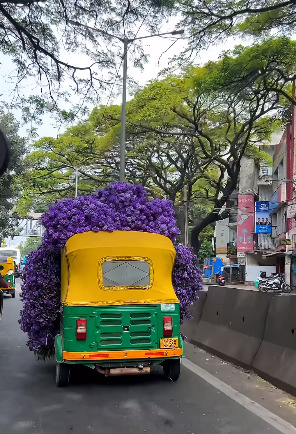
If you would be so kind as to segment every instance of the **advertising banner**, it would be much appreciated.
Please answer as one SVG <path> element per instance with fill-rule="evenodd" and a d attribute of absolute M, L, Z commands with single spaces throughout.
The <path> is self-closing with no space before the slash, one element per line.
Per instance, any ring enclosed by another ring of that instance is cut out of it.
<path fill-rule="evenodd" d="M 271 214 L 272 209 L 270 209 L 270 205 L 268 201 L 265 201 L 261 202 L 256 202 L 255 213 L 255 233 L 258 234 L 271 234 L 272 232 L 272 226 L 270 212 Z"/>
<path fill-rule="evenodd" d="M 227 252 L 227 246 L 229 242 L 229 218 L 216 222 L 216 254 L 226 254 Z"/>
<path fill-rule="evenodd" d="M 237 252 L 253 252 L 254 250 L 253 236 L 254 228 L 254 195 L 238 195 L 238 214 L 237 237 Z"/>

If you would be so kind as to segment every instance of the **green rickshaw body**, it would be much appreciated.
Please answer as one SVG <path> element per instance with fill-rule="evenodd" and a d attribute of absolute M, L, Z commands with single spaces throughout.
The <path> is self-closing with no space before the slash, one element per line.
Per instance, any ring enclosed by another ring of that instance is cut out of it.
<path fill-rule="evenodd" d="M 61 299 L 61 321 L 60 334 L 56 336 L 57 386 L 66 385 L 69 380 L 69 365 L 76 363 L 95 368 L 106 375 L 148 373 L 153 365 L 162 364 L 165 375 L 176 380 L 180 372 L 180 359 L 183 355 L 183 344 L 180 332 L 180 306 L 172 285 L 172 272 L 175 256 L 175 250 L 170 240 L 162 235 L 130 231 L 116 231 L 111 233 L 103 232 L 96 233 L 90 232 L 75 235 L 69 239 L 62 254 Z"/>

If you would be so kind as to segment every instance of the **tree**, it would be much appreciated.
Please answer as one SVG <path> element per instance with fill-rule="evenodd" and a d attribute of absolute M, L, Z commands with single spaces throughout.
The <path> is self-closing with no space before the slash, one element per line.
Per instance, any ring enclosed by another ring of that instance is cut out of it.
<path fill-rule="evenodd" d="M 170 76 L 160 81 L 154 81 L 137 93 L 127 106 L 127 180 L 144 185 L 152 196 L 164 196 L 172 200 L 175 204 L 190 203 L 208 204 L 194 221 L 191 241 L 197 253 L 200 245 L 201 235 L 205 228 L 226 216 L 227 211 L 221 210 L 238 183 L 242 156 L 250 156 L 258 161 L 267 157 L 257 149 L 257 144 L 269 139 L 274 129 L 279 127 L 283 113 L 289 104 L 294 102 L 291 91 L 291 83 L 295 80 L 296 42 L 283 37 L 245 48 L 239 46 L 231 53 L 225 53 L 219 62 L 210 62 L 202 67 L 191 67 L 181 76 Z M 42 139 L 37 146 L 36 151 L 29 158 L 34 162 L 31 174 L 39 184 L 40 192 L 60 193 L 53 184 L 51 192 L 45 182 L 55 182 L 67 192 L 65 178 L 69 177 L 67 170 L 74 168 L 78 160 L 81 168 L 88 161 L 90 172 L 80 170 L 88 176 L 88 181 L 82 179 L 81 188 L 93 189 L 101 183 L 108 182 L 118 176 L 119 154 L 118 150 L 120 129 L 120 107 L 114 106 L 94 109 L 88 121 L 69 131 L 59 139 Z"/>
<path fill-rule="evenodd" d="M 206 240 L 202 242 L 198 253 L 198 257 L 199 263 L 203 264 L 204 263 L 204 259 L 214 256 L 214 255 L 212 243 L 213 242 L 209 241 Z"/>
<path fill-rule="evenodd" d="M 122 55 L 122 44 L 119 39 L 125 35 L 133 37 L 143 24 L 151 30 L 155 29 L 162 17 L 162 7 L 165 3 L 169 7 L 170 1 L 165 2 L 149 1 L 142 2 L 138 0 L 133 1 L 87 0 L 58 0 L 54 1 L 44 0 L 6 0 L 0 2 L 0 50 L 5 54 L 11 57 L 16 66 L 17 77 L 16 82 L 17 87 L 21 80 L 30 76 L 39 79 L 40 85 L 46 81 L 49 88 L 49 97 L 54 96 L 60 89 L 54 85 L 62 83 L 64 79 L 69 78 L 67 88 L 72 82 L 72 89 L 83 94 L 84 101 L 90 95 L 97 99 L 102 89 L 111 84 L 117 74 L 115 66 L 117 57 Z M 135 43 L 133 52 L 135 63 L 144 58 L 141 45 Z M 44 98 L 36 102 L 39 109 L 44 109 Z M 73 62 L 69 60 L 69 54 L 76 56 L 79 60 Z"/>
<path fill-rule="evenodd" d="M 283 107 L 294 101 L 290 92 L 292 83 L 295 79 L 295 56 L 296 43 L 285 38 L 266 41 L 249 48 L 237 47 L 233 53 L 225 53 L 219 62 L 210 62 L 202 68 L 194 68 L 190 71 L 194 86 L 185 98 L 182 94 L 170 101 L 168 88 L 177 86 L 175 82 L 169 78 L 166 80 L 167 90 L 164 94 L 158 89 L 154 95 L 146 89 L 147 99 L 143 102 L 141 93 L 134 98 L 134 109 L 128 118 L 129 123 L 133 128 L 133 134 L 138 138 L 157 137 L 169 144 L 169 149 L 174 152 L 174 143 L 178 143 L 178 147 L 187 140 L 191 147 L 191 157 L 195 160 L 197 177 L 194 184 L 201 183 L 203 188 L 196 188 L 197 197 L 212 202 L 212 208 L 204 218 L 196 224 L 192 232 L 191 242 L 197 253 L 200 245 L 200 234 L 203 228 L 226 216 L 221 210 L 238 183 L 241 161 L 244 155 L 260 156 L 255 144 L 267 139 L 281 118 Z M 167 153 L 164 162 L 169 161 Z M 179 178 L 172 182 L 177 185 Z"/>
<path fill-rule="evenodd" d="M 65 197 L 74 197 L 76 176 L 78 180 L 78 194 L 82 195 L 91 193 L 100 187 L 105 186 L 107 182 L 117 181 L 118 174 L 113 180 L 112 175 L 105 172 L 103 165 L 105 161 L 104 154 L 110 150 L 108 132 L 103 135 L 96 132 L 92 122 L 88 120 L 70 128 L 58 138 L 45 137 L 32 144 L 30 154 L 26 157 L 25 162 L 27 168 L 26 172 L 19 181 L 19 187 L 22 192 L 17 208 L 19 214 L 25 217 L 30 210 L 37 212 L 44 212 L 56 200 Z"/>
<path fill-rule="evenodd" d="M 189 44 L 189 48 L 199 50 L 204 47 L 224 40 L 228 35 L 236 35 L 239 33 L 253 35 L 260 38 L 276 34 L 279 36 L 293 33 L 296 20 L 296 4 L 295 0 L 252 0 L 244 1 L 236 0 L 232 1 L 226 0 L 185 0 L 178 2 L 175 7 L 183 16 L 183 20 L 181 25 L 190 30 L 191 36 Z"/>
<path fill-rule="evenodd" d="M 18 204 L 18 211 L 24 216 L 33 205 L 34 212 L 40 204 L 52 203 L 55 199 L 74 195 L 75 183 L 73 176 L 77 167 L 79 176 L 79 194 L 88 194 L 110 182 L 118 180 L 119 166 L 120 106 L 95 108 L 87 121 L 69 129 L 57 139 L 51 138 L 43 138 L 32 145 L 32 151 L 26 159 L 27 171 L 21 182 L 22 196 Z M 169 140 L 150 134 L 140 135 L 135 133 L 133 124 L 128 123 L 127 158 L 126 173 L 128 182 L 142 184 L 152 197 L 166 197 L 176 203 L 184 203 L 184 187 L 186 187 L 186 199 L 188 203 L 192 198 L 197 196 L 193 186 L 200 185 L 198 168 L 195 161 L 197 157 L 191 137 L 182 137 Z M 128 103 L 129 119 L 135 118 L 135 113 L 143 111 L 143 107 L 149 101 L 155 100 L 154 112 L 160 113 L 160 104 L 169 116 L 175 118 L 175 122 L 180 122 L 180 118 L 170 111 L 173 102 L 179 101 L 180 106 L 188 91 L 188 87 L 193 79 L 182 80 L 178 78 L 174 79 L 176 86 L 172 88 L 171 83 L 173 78 L 160 82 L 156 82 L 147 87 L 132 101 Z M 158 105 L 158 92 L 169 99 L 166 103 L 162 98 Z"/>
<path fill-rule="evenodd" d="M 12 236 L 12 237 L 18 233 L 18 220 L 17 215 L 13 213 L 14 204 L 18 193 L 15 178 L 22 175 L 24 168 L 24 164 L 23 157 L 26 151 L 26 144 L 25 139 L 19 136 L 18 133 L 19 126 L 14 117 L 11 113 L 5 113 L 1 108 L 0 113 L 0 124 L 4 131 L 10 144 L 11 150 L 11 155 L 8 170 L 4 173 L 0 179 L 0 239 L 2 240 L 8 236 Z"/>
<path fill-rule="evenodd" d="M 28 256 L 30 253 L 38 248 L 42 241 L 42 238 L 40 237 L 28 237 L 27 240 L 21 243 L 20 243 L 19 247 L 20 251 L 22 257 Z"/>

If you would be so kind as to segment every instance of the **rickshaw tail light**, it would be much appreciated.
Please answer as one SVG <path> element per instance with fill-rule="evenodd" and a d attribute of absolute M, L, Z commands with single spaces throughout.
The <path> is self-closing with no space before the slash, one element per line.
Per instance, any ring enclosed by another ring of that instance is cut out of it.
<path fill-rule="evenodd" d="M 77 340 L 84 340 L 86 339 L 87 329 L 87 320 L 85 319 L 78 319 L 76 323 L 76 336 Z"/>
<path fill-rule="evenodd" d="M 164 337 L 171 337 L 173 333 L 173 326 L 172 317 L 170 316 L 166 316 L 164 317 L 163 318 L 163 333 Z"/>

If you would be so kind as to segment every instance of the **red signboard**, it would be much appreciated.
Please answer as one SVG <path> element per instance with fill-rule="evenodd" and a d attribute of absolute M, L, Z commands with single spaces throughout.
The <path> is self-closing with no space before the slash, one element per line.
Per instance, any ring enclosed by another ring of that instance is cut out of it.
<path fill-rule="evenodd" d="M 254 242 L 253 238 L 254 228 L 254 195 L 238 195 L 238 207 L 237 244 L 237 252 L 254 252 Z"/>

